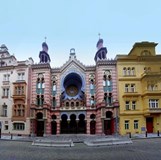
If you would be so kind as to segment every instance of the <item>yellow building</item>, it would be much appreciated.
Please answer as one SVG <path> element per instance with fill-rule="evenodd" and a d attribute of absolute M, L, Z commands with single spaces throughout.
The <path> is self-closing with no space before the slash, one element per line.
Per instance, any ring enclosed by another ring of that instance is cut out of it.
<path fill-rule="evenodd" d="M 157 43 L 151 42 L 141 42 L 139 43 L 135 43 L 133 47 L 128 55 L 117 55 L 116 57 L 117 61 L 118 83 L 119 96 L 120 108 L 120 117 L 119 121 L 120 129 L 120 134 L 123 135 L 130 133 L 132 134 L 143 133 L 147 132 L 150 133 L 155 133 L 159 130 L 161 133 L 161 55 L 156 55 L 155 48 L 157 45 Z"/>

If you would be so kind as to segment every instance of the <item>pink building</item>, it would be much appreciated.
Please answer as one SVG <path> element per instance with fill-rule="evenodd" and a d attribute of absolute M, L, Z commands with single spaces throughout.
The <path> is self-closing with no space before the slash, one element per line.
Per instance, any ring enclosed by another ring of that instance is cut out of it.
<path fill-rule="evenodd" d="M 77 134 L 81 133 L 86 134 L 104 134 L 108 135 L 118 133 L 118 109 L 119 105 L 118 102 L 117 85 L 116 60 L 107 60 L 106 56 L 107 52 L 106 47 L 103 47 L 103 40 L 99 39 L 97 46 L 98 51 L 95 55 L 95 59 L 96 65 L 92 66 L 85 66 L 76 58 L 75 49 L 72 48 L 70 51 L 69 59 L 62 67 L 58 68 L 50 68 L 50 57 L 48 53 L 48 47 L 45 41 L 42 45 L 42 50 L 39 55 L 40 59 L 40 63 L 31 66 L 31 94 L 30 92 L 31 100 L 30 110 L 31 128 L 31 134 L 34 135 L 39 136 L 57 134 Z"/>

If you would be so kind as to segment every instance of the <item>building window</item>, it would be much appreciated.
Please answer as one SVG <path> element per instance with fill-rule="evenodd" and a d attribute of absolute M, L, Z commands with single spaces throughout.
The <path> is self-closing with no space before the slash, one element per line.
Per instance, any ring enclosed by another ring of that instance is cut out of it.
<path fill-rule="evenodd" d="M 149 91 L 153 91 L 157 90 L 158 86 L 154 84 L 149 84 L 147 88 L 148 88 Z"/>
<path fill-rule="evenodd" d="M 56 106 L 56 100 L 54 96 L 53 98 L 53 108 L 57 107 Z"/>
<path fill-rule="evenodd" d="M 125 84 L 125 92 L 136 92 L 136 88 L 135 84 Z"/>
<path fill-rule="evenodd" d="M 104 75 L 103 78 L 103 84 L 104 92 L 111 92 L 112 90 L 112 82 L 111 75 Z"/>
<path fill-rule="evenodd" d="M 149 99 L 149 108 L 159 108 L 159 100 L 157 99 Z"/>
<path fill-rule="evenodd" d="M 37 75 L 39 76 L 37 79 L 36 89 L 36 93 L 39 94 L 44 94 L 45 84 L 44 78 L 42 74 Z"/>
<path fill-rule="evenodd" d="M 132 68 L 128 67 L 129 68 L 124 67 L 123 70 L 123 76 L 129 75 L 127 76 L 134 75 L 135 75 L 135 68 L 133 66 Z"/>
<path fill-rule="evenodd" d="M 4 128 L 4 130 L 8 130 L 8 125 L 5 125 Z"/>
<path fill-rule="evenodd" d="M 129 84 L 125 84 L 125 92 L 129 92 Z"/>
<path fill-rule="evenodd" d="M 52 89 L 52 95 L 55 96 L 56 95 L 57 85 L 56 87 L 56 82 L 54 80 L 53 82 L 52 86 L 53 84 Z"/>
<path fill-rule="evenodd" d="M 2 116 L 7 117 L 7 106 L 4 102 L 3 107 L 3 111 Z"/>
<path fill-rule="evenodd" d="M 37 100 L 36 98 L 37 102 L 38 107 L 40 104 L 40 97 L 41 96 L 37 95 Z"/>
<path fill-rule="evenodd" d="M 93 90 L 94 88 L 94 83 L 92 78 L 90 85 L 90 90 Z"/>
<path fill-rule="evenodd" d="M 41 103 L 43 106 L 44 102 L 44 95 L 41 95 Z"/>
<path fill-rule="evenodd" d="M 16 106 L 15 104 L 14 111 L 14 116 L 24 117 L 25 115 L 25 106 L 21 104 L 17 104 Z"/>
<path fill-rule="evenodd" d="M 25 128 L 25 127 L 24 123 L 13 123 L 13 129 L 16 130 L 24 130 Z"/>
<path fill-rule="evenodd" d="M 66 102 L 66 107 L 69 107 L 69 102 Z"/>
<path fill-rule="evenodd" d="M 18 80 L 26 80 L 24 79 L 25 73 L 18 73 Z"/>
<path fill-rule="evenodd" d="M 93 107 L 95 103 L 94 98 L 94 96 L 91 96 L 90 103 L 92 107 Z"/>
<path fill-rule="evenodd" d="M 74 107 L 74 102 L 71 102 L 71 107 Z"/>
<path fill-rule="evenodd" d="M 138 129 L 138 120 L 134 120 L 134 129 Z"/>
<path fill-rule="evenodd" d="M 56 91 L 56 84 L 53 84 L 53 91 Z"/>
<path fill-rule="evenodd" d="M 15 95 L 24 95 L 24 86 L 16 86 L 15 89 Z"/>
<path fill-rule="evenodd" d="M 131 69 L 129 67 L 127 70 L 127 74 L 130 75 L 131 75 Z"/>
<path fill-rule="evenodd" d="M 131 75 L 135 75 L 135 69 L 134 66 L 131 70 Z"/>
<path fill-rule="evenodd" d="M 131 92 L 135 92 L 135 84 L 131 84 Z"/>
<path fill-rule="evenodd" d="M 90 81 L 90 94 L 93 95 L 94 95 L 95 91 L 95 89 L 94 80 L 92 78 Z M 105 82 L 105 81 L 104 80 L 104 82 Z"/>
<path fill-rule="evenodd" d="M 126 101 L 125 104 L 125 106 L 126 110 L 130 110 L 130 101 Z"/>
<path fill-rule="evenodd" d="M 109 105 L 113 104 L 112 103 L 112 93 L 109 93 L 108 100 Z"/>
<path fill-rule="evenodd" d="M 125 67 L 123 69 L 123 74 L 124 76 L 127 75 L 127 71 Z"/>
<path fill-rule="evenodd" d="M 9 96 L 9 88 L 3 88 L 3 97 L 8 98 Z"/>
<path fill-rule="evenodd" d="M 3 79 L 3 81 L 9 81 L 9 79 L 10 75 L 8 74 L 4 74 Z"/>
<path fill-rule="evenodd" d="M 136 101 L 132 101 L 132 110 L 136 110 Z"/>
<path fill-rule="evenodd" d="M 76 107 L 80 106 L 79 105 L 79 102 L 76 102 Z"/>
<path fill-rule="evenodd" d="M 129 128 L 129 120 L 125 120 L 125 130 L 128 130 Z"/>

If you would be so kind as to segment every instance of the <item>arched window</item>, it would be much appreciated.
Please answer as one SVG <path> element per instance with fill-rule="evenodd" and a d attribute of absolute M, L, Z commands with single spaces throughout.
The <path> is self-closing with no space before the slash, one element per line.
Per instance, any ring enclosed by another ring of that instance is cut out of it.
<path fill-rule="evenodd" d="M 66 102 L 66 107 L 69 107 L 69 102 Z"/>
<path fill-rule="evenodd" d="M 74 102 L 71 102 L 71 107 L 74 107 Z"/>
<path fill-rule="evenodd" d="M 125 66 L 123 69 L 123 74 L 124 76 L 127 75 L 127 71 Z"/>
<path fill-rule="evenodd" d="M 94 107 L 94 96 L 91 96 L 90 102 L 92 107 L 93 105 Z"/>
<path fill-rule="evenodd" d="M 130 66 L 127 71 L 127 74 L 130 75 L 131 75 L 131 71 Z"/>
<path fill-rule="evenodd" d="M 79 102 L 76 102 L 76 106 L 78 107 L 79 106 Z"/>
<path fill-rule="evenodd" d="M 132 67 L 131 72 L 132 75 L 135 75 L 135 69 L 136 68 Z"/>

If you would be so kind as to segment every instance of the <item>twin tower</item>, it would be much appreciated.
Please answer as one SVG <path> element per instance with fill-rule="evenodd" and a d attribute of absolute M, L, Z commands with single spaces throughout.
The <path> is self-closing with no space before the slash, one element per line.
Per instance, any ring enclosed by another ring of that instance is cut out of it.
<path fill-rule="evenodd" d="M 106 60 L 107 58 L 106 56 L 107 52 L 107 48 L 105 47 L 103 47 L 103 39 L 99 39 L 96 45 L 97 49 L 97 51 L 95 55 L 95 59 L 94 57 L 95 62 L 99 61 L 100 60 Z M 46 42 L 43 42 L 42 45 L 42 52 L 41 50 L 39 54 L 40 62 L 41 63 L 50 63 L 51 59 L 50 61 L 50 57 L 48 53 L 48 46 Z"/>

